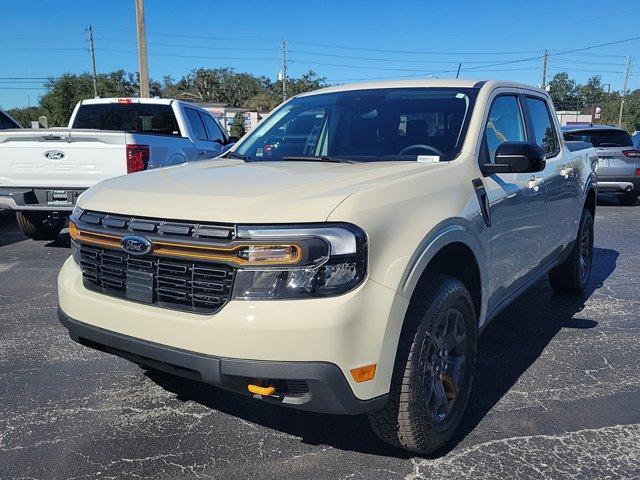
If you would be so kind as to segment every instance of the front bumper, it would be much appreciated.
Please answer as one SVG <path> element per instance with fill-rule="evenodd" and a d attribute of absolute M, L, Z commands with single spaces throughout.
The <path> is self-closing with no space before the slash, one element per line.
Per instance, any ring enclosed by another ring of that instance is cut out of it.
<path fill-rule="evenodd" d="M 283 362 L 242 360 L 210 356 L 168 347 L 109 331 L 74 320 L 58 308 L 58 319 L 68 329 L 70 337 L 76 342 L 94 349 L 119 356 L 135 363 L 237 392 L 247 394 L 246 384 L 253 378 L 266 379 L 282 387 L 277 393 L 271 396 L 256 396 L 269 402 L 300 409 L 325 413 L 355 415 L 383 406 L 387 399 L 386 394 L 366 401 L 356 398 L 339 368 L 333 364 L 321 362 Z"/>
<path fill-rule="evenodd" d="M 80 270 L 71 258 L 64 265 L 58 278 L 59 304 L 72 337 L 97 348 L 144 363 L 150 360 L 159 368 L 247 394 L 247 379 L 286 380 L 300 380 L 307 383 L 309 396 L 262 397 L 265 400 L 312 411 L 348 414 L 360 413 L 384 403 L 390 384 L 399 332 L 407 305 L 406 299 L 390 289 L 368 279 L 355 290 L 337 297 L 305 300 L 231 301 L 215 315 L 206 316 L 136 303 L 91 291 L 84 287 Z M 373 363 L 377 364 L 375 379 L 356 384 L 349 370 Z"/>

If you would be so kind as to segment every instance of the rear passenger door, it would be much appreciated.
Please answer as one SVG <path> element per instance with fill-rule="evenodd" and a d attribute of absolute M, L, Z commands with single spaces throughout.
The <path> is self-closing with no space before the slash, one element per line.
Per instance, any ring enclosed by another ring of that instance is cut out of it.
<path fill-rule="evenodd" d="M 193 108 L 185 107 L 184 111 L 190 127 L 195 148 L 195 160 L 200 160 L 213 158 L 220 154 L 222 148 L 222 144 L 215 141 L 216 137 L 211 141 L 205 122 L 205 115 Z"/>
<path fill-rule="evenodd" d="M 492 295 L 489 299 L 489 310 L 493 309 L 528 280 L 538 266 L 543 256 L 544 240 L 545 201 L 544 181 L 537 174 L 521 173 L 502 173 L 487 175 L 483 180 L 490 206 L 491 268 Z M 479 156 L 480 163 L 495 163 L 495 151 L 500 144 L 509 141 L 528 141 L 522 96 L 518 93 L 498 91 L 491 99 Z"/>
<path fill-rule="evenodd" d="M 524 98 L 528 117 L 528 127 L 531 133 L 531 140 L 541 147 L 546 153 L 546 167 L 542 173 L 545 180 L 546 188 L 547 212 L 545 223 L 545 256 L 554 256 L 575 237 L 577 230 L 577 221 L 580 217 L 576 213 L 578 194 L 578 165 L 573 165 L 570 153 L 560 148 L 559 135 L 553 115 L 553 111 L 544 97 L 526 94 Z"/>

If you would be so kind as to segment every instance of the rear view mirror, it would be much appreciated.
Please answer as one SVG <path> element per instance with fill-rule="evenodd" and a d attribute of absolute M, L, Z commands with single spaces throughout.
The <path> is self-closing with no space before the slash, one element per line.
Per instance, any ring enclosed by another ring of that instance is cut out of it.
<path fill-rule="evenodd" d="M 503 173 L 534 173 L 544 170 L 545 166 L 545 152 L 541 147 L 534 143 L 524 142 L 505 142 L 498 146 L 495 153 L 495 163 L 485 163 L 481 168 L 484 174 Z"/>

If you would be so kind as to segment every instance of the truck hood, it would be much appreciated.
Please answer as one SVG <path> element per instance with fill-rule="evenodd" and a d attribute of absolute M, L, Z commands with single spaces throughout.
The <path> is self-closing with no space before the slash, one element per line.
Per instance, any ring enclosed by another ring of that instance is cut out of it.
<path fill-rule="evenodd" d="M 91 188 L 81 195 L 77 204 L 83 209 L 128 215 L 180 220 L 234 223 L 285 223 L 325 221 L 333 209 L 347 197 L 361 188 L 370 188 L 374 185 L 429 168 L 438 168 L 439 165 L 414 162 L 379 162 L 348 164 L 316 162 L 245 162 L 241 160 L 219 159 L 147 171 L 107 180 Z"/>

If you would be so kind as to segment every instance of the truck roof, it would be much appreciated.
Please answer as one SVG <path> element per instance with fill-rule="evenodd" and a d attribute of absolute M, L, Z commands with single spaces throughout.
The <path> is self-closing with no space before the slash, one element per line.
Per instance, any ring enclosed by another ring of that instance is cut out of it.
<path fill-rule="evenodd" d="M 599 130 L 611 130 L 626 131 L 624 128 L 616 126 L 598 124 L 598 125 L 589 124 L 591 125 L 571 125 L 563 126 L 562 129 L 564 131 L 578 131 Z"/>
<path fill-rule="evenodd" d="M 97 104 L 124 103 L 132 103 L 153 104 L 157 104 L 168 105 L 177 100 L 165 98 L 148 98 L 126 97 L 112 97 L 110 98 L 96 98 L 83 100 L 80 102 L 84 105 Z"/>
<path fill-rule="evenodd" d="M 523 88 L 537 91 L 546 95 L 548 93 L 543 90 L 533 86 L 509 81 L 489 80 L 467 79 L 434 79 L 426 78 L 424 79 L 396 80 L 374 81 L 370 82 L 354 83 L 332 86 L 301 94 L 298 96 L 305 96 L 326 93 L 345 91 L 369 89 L 396 88 L 420 88 L 439 87 L 462 88 L 482 87 L 486 84 L 492 88 L 502 87 L 519 88 Z"/>

